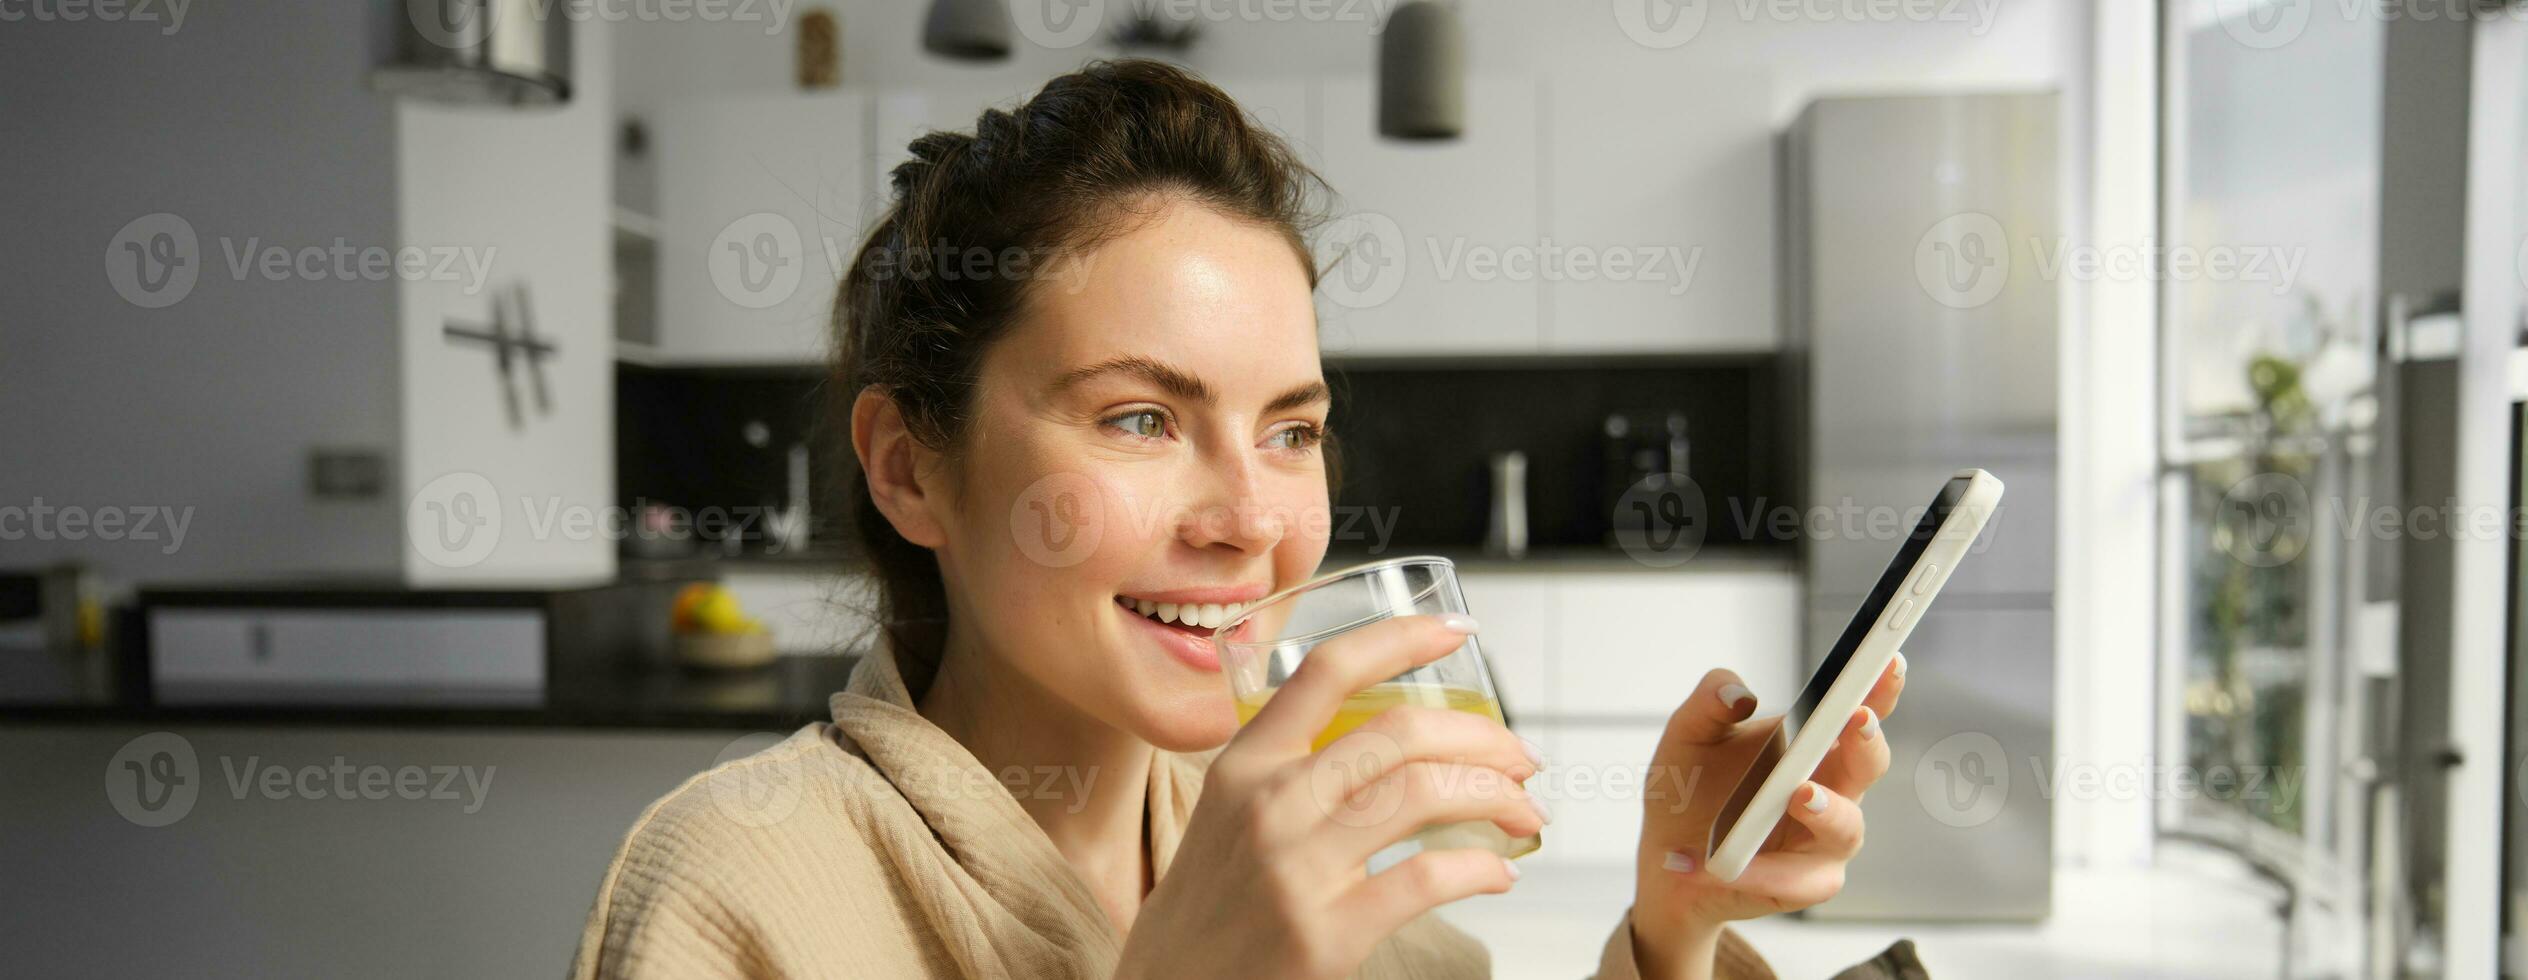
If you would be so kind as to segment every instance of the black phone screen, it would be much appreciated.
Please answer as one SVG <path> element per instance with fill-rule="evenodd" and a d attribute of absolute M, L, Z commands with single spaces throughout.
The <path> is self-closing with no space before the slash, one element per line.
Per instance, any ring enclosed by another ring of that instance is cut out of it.
<path fill-rule="evenodd" d="M 1968 490 L 1971 480 L 1963 476 L 1949 479 L 1903 543 L 1897 553 L 1783 719 L 1783 738 L 1795 737 L 1843 670 L 1904 584 L 1909 573 Z"/>

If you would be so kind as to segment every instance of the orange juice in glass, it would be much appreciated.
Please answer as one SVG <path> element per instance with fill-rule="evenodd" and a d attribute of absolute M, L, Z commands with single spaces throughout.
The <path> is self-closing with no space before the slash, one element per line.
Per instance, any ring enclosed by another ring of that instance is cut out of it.
<path fill-rule="evenodd" d="M 1259 601 L 1218 631 L 1213 638 L 1231 685 L 1241 726 L 1251 721 L 1316 646 L 1350 631 L 1396 616 L 1469 613 L 1450 560 L 1426 555 L 1378 561 L 1333 573 Z M 1470 635 L 1450 654 L 1350 695 L 1311 746 L 1320 751 L 1384 711 L 1405 704 L 1466 712 L 1505 722 L 1477 637 Z M 1423 827 L 1408 840 L 1422 848 L 1479 848 L 1515 859 L 1541 847 L 1539 834 L 1514 839 L 1486 820 Z"/>

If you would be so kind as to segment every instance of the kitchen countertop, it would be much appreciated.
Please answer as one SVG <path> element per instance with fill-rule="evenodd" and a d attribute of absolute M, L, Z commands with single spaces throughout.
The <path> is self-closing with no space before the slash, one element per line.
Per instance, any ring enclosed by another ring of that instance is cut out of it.
<path fill-rule="evenodd" d="M 375 694 L 323 697 L 303 690 L 269 693 L 237 689 L 218 690 L 223 704 L 167 704 L 136 692 L 97 690 L 75 678 L 59 659 L 40 650 L 0 647 L 0 726 L 67 724 L 146 725 L 291 725 L 416 728 L 714 729 L 787 731 L 830 716 L 827 699 L 846 684 L 855 656 L 789 656 L 759 671 L 711 674 L 666 668 L 555 676 L 542 697 L 487 699 L 457 694 L 402 693 L 388 701 Z"/>
<path fill-rule="evenodd" d="M 170 691 L 166 702 L 212 693 L 221 703 L 164 703 L 143 691 L 102 690 L 77 678 L 59 659 L 38 650 L 0 645 L 0 726 L 63 724 L 181 725 L 198 724 L 438 728 L 711 729 L 784 731 L 828 717 L 827 699 L 845 686 L 856 655 L 784 656 L 767 668 L 746 673 L 714 674 L 664 667 L 587 670 L 554 676 L 541 696 L 485 695 L 466 692 L 400 692 L 385 700 L 376 693 L 242 690 Z M 1328 571 L 1385 558 L 1433 553 L 1450 559 L 1469 575 L 1605 573 L 1664 575 L 1795 573 L 1798 565 L 1794 548 L 1713 544 L 1675 567 L 1647 565 L 1618 550 L 1599 548 L 1543 548 L 1516 559 L 1446 548 L 1335 549 L 1321 566 Z M 626 581 L 710 576 L 731 572 L 766 574 L 855 574 L 864 567 L 848 553 L 825 552 L 788 555 L 631 560 L 622 563 Z"/>

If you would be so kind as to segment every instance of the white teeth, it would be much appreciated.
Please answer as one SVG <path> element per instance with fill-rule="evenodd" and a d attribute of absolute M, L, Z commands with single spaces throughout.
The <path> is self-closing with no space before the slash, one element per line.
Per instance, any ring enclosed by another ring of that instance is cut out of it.
<path fill-rule="evenodd" d="M 1217 629 L 1235 618 L 1245 610 L 1247 603 L 1167 603 L 1118 595 L 1117 600 L 1119 605 L 1161 622 L 1171 622 L 1202 629 Z"/>

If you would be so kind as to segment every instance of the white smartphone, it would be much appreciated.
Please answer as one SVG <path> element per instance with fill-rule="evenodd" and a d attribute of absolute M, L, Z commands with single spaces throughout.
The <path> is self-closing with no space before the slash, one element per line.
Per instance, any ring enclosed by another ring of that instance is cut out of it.
<path fill-rule="evenodd" d="M 1797 787 L 1813 775 L 1853 712 L 1857 709 L 1994 512 L 2003 493 L 2002 482 L 1982 469 L 1960 470 L 1945 483 L 1784 718 L 1777 745 L 1786 745 L 1772 767 L 1758 766 L 1748 774 L 1716 820 L 1712 839 L 1720 842 L 1708 857 L 1707 868 L 1722 881 L 1736 880 L 1775 829 Z"/>

